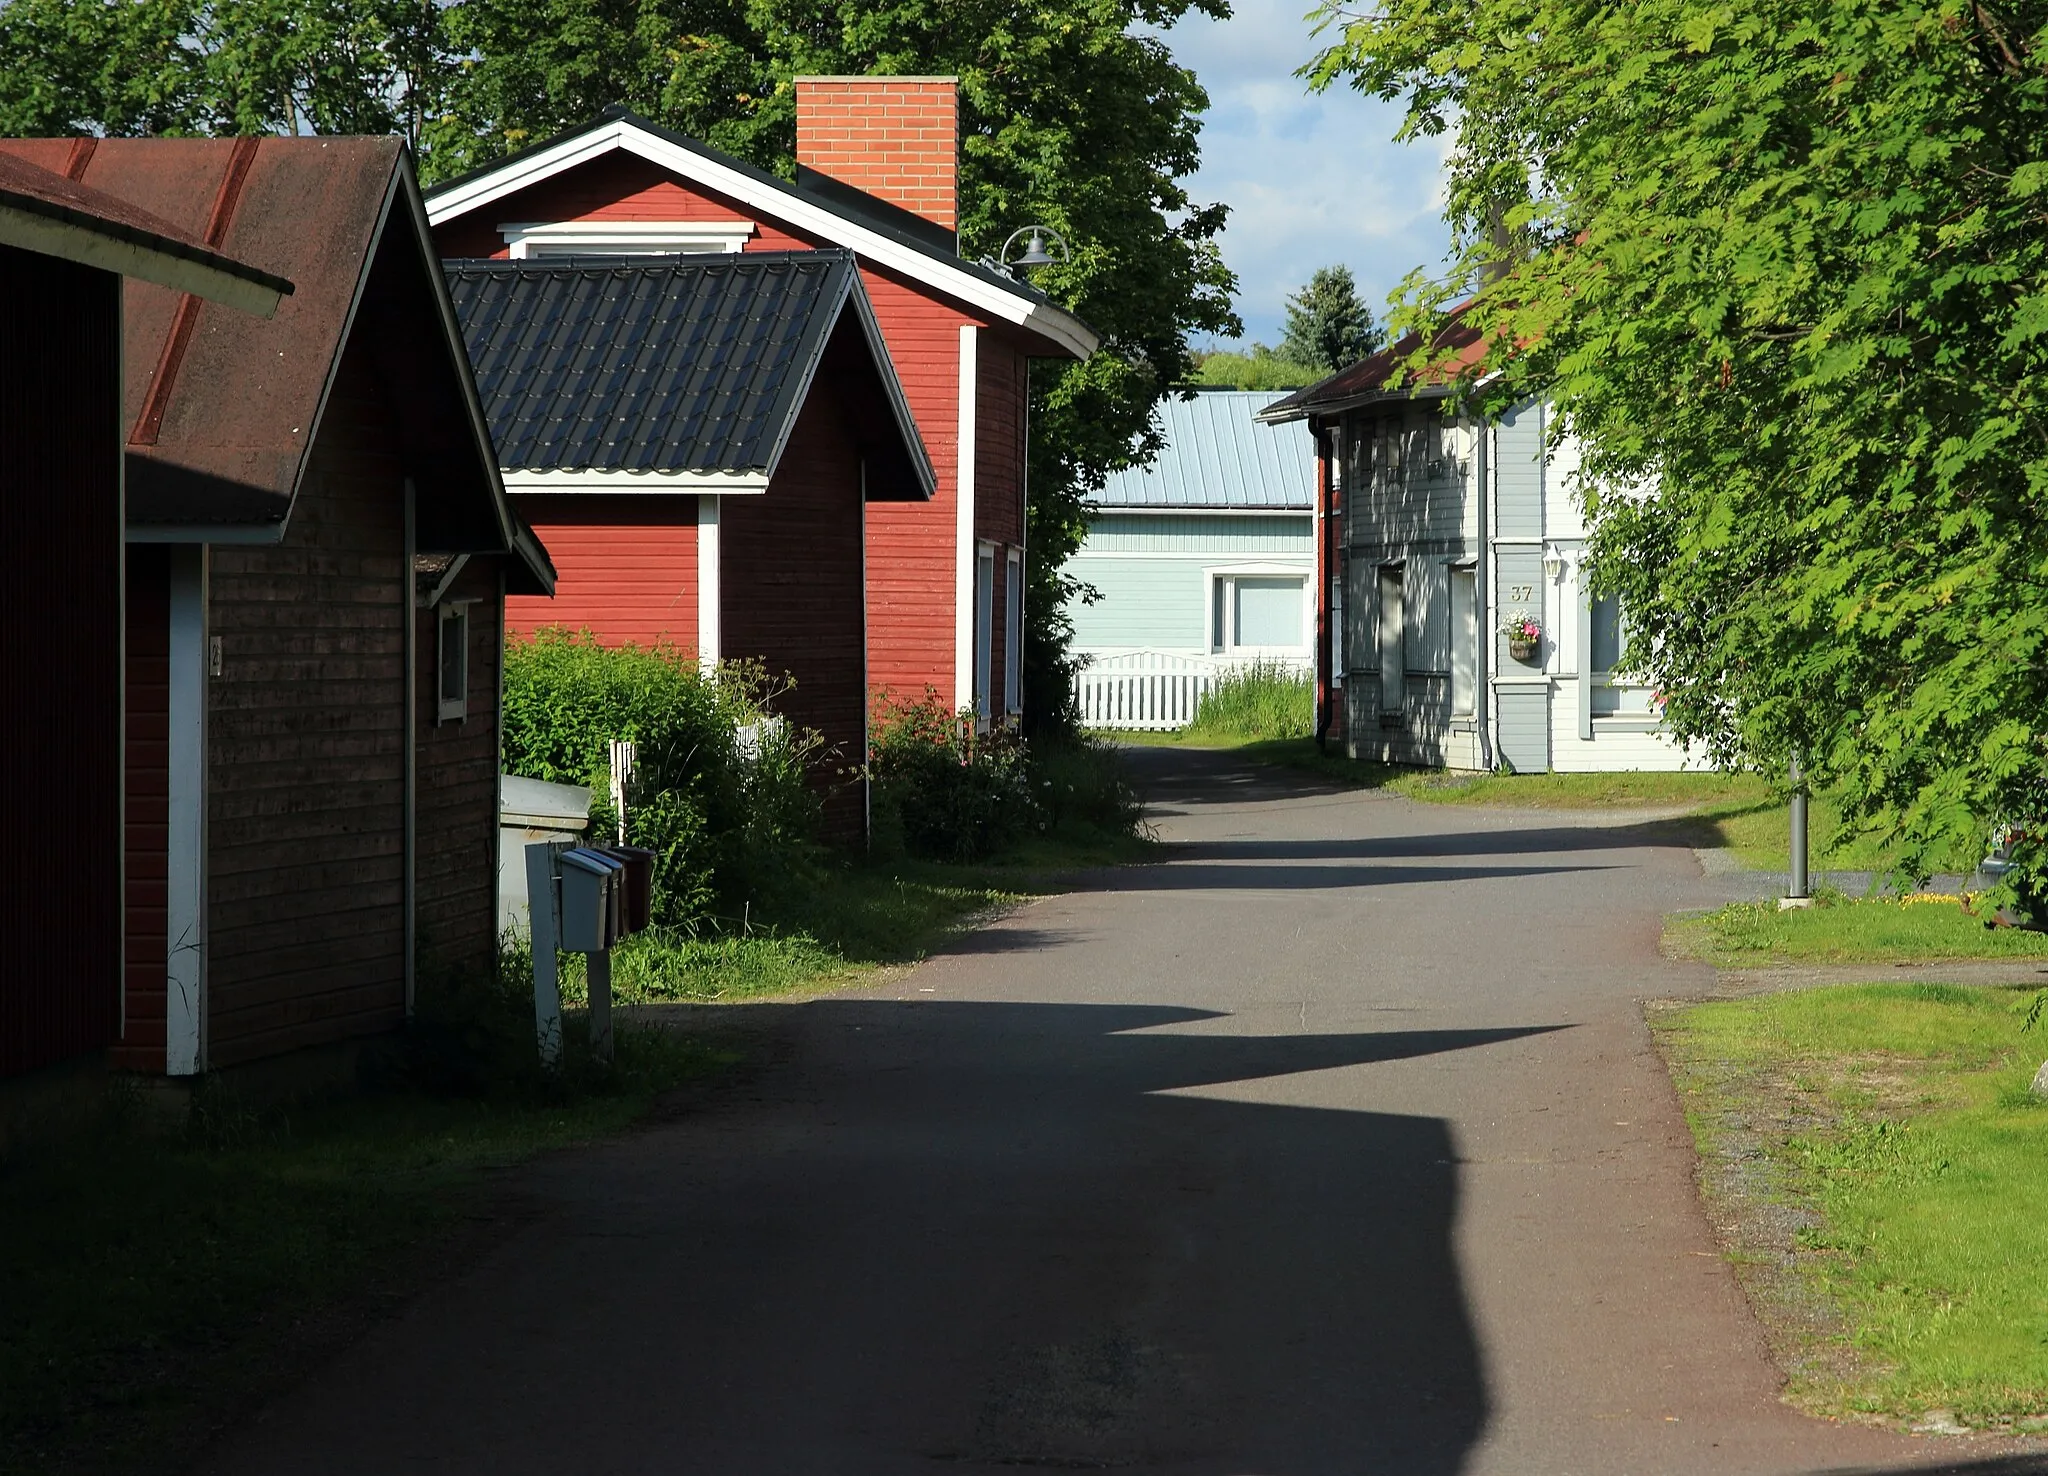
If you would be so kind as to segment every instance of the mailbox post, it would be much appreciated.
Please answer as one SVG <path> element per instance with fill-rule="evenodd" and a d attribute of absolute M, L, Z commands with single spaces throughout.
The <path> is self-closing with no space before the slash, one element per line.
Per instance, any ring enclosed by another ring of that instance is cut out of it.
<path fill-rule="evenodd" d="M 580 952 L 585 955 L 592 1057 L 608 1064 L 613 1058 L 610 949 L 615 942 L 648 926 L 653 852 L 633 847 L 590 848 L 544 843 L 527 847 L 537 1040 L 543 1066 L 558 1068 L 562 1054 L 562 1029 L 557 950 Z"/>

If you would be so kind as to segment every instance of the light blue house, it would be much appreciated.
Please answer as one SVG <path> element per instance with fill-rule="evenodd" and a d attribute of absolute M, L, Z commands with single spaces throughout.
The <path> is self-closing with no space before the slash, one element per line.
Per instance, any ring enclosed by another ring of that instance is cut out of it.
<path fill-rule="evenodd" d="M 1281 391 L 1202 390 L 1161 406 L 1165 446 L 1151 466 L 1114 475 L 1093 502 L 1094 524 L 1067 571 L 1101 596 L 1093 603 L 1074 602 L 1075 650 L 1089 660 L 1080 684 L 1084 721 L 1103 727 L 1175 728 L 1191 717 L 1195 693 L 1220 670 L 1261 658 L 1309 666 L 1315 650 L 1315 441 L 1303 424 L 1261 425 L 1254 416 L 1285 397 Z"/>

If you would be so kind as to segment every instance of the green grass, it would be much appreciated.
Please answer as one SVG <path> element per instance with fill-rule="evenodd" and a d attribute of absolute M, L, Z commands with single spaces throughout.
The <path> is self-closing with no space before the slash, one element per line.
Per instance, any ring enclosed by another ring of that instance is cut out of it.
<path fill-rule="evenodd" d="M 729 1058 L 703 1043 L 666 1031 L 628 1026 L 618 1031 L 613 1071 L 571 1070 L 563 1082 L 457 1097 L 400 1087 L 291 1110 L 255 1110 L 216 1084 L 201 1091 L 185 1120 L 166 1121 L 135 1092 L 112 1088 L 102 1116 L 68 1136 L 0 1159 L 0 1263 L 9 1267 L 0 1337 L 0 1472 L 183 1467 L 204 1435 L 322 1355 L 321 1328 L 359 1319 L 366 1286 L 409 1291 L 408 1268 L 485 1203 L 490 1171 L 619 1130 L 643 1114 L 660 1093 L 722 1066 Z"/>
<path fill-rule="evenodd" d="M 1195 714 L 1185 731 L 1190 741 L 1262 742 L 1267 740 L 1308 739 L 1314 731 L 1314 675 L 1283 662 L 1261 660 L 1225 671 L 1198 701 Z"/>
<path fill-rule="evenodd" d="M 2042 1172 L 2048 1113 L 2026 1090 L 2048 1037 L 2021 1033 L 2032 992 L 1933 985 L 1861 985 L 1691 1006 L 1653 1021 L 1708 1167 L 1708 1185 L 1768 1181 L 1780 1199 L 1814 1217 L 1783 1249 L 1800 1284 L 1842 1313 L 1842 1331 L 1779 1327 L 1793 1345 L 1791 1396 L 1819 1413 L 1910 1416 L 1945 1408 L 1971 1424 L 2008 1425 L 2048 1417 L 2048 1175 Z"/>
<path fill-rule="evenodd" d="M 1665 927 L 1666 950 L 1728 968 L 1777 964 L 1836 964 L 2048 958 L 2048 935 L 2007 928 L 1988 929 L 1953 898 L 1849 899 L 1824 894 L 1813 908 L 1781 911 L 1774 902 L 1732 904 L 1709 913 L 1672 918 Z"/>

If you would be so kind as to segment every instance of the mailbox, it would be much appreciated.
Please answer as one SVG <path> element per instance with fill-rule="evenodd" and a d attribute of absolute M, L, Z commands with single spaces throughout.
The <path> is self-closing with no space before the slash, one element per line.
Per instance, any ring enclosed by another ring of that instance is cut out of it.
<path fill-rule="evenodd" d="M 578 847 L 561 852 L 561 923 L 560 946 L 565 950 L 592 953 L 608 948 L 617 934 L 616 913 L 622 888 L 617 882 L 624 865 L 596 849 Z"/>
<path fill-rule="evenodd" d="M 605 853 L 623 864 L 622 882 L 621 935 L 643 930 L 651 925 L 651 892 L 654 852 L 644 848 L 620 845 L 604 847 Z"/>

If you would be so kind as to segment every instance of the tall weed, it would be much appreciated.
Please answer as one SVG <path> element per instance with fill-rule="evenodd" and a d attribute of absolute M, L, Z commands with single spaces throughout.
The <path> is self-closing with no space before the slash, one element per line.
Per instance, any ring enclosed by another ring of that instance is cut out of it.
<path fill-rule="evenodd" d="M 1253 741 L 1310 737 L 1314 730 L 1314 678 L 1309 672 L 1282 661 L 1261 659 L 1224 672 L 1210 690 L 1202 695 L 1186 732 L 1191 737 Z"/>

